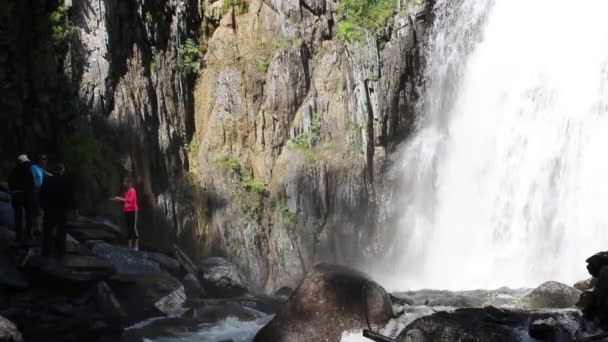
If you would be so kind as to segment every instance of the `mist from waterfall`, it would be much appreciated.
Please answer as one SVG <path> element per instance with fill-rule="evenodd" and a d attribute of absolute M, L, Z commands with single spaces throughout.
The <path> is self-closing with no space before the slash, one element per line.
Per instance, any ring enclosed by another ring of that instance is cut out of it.
<path fill-rule="evenodd" d="M 533 287 L 548 279 L 570 283 L 586 278 L 585 259 L 595 252 L 608 249 L 608 27 L 605 23 L 608 0 L 583 0 L 576 2 L 561 0 L 439 0 L 435 8 L 437 18 L 430 44 L 424 96 L 419 105 L 422 114 L 415 134 L 402 148 L 397 170 L 403 187 L 399 203 L 400 216 L 393 250 L 399 257 L 389 276 L 378 275 L 380 281 L 390 289 L 430 288 L 459 289 L 510 287 Z"/>

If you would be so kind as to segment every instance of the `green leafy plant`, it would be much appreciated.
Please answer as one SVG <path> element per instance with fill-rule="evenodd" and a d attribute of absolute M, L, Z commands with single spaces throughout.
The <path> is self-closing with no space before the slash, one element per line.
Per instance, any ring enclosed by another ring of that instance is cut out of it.
<path fill-rule="evenodd" d="M 265 73 L 268 69 L 269 67 L 269 63 L 268 58 L 264 57 L 262 58 L 261 58 L 256 62 L 256 66 L 255 67 L 257 71 Z"/>
<path fill-rule="evenodd" d="M 184 75 L 188 75 L 195 74 L 199 71 L 200 67 L 200 63 L 201 55 L 198 45 L 191 39 L 187 39 L 182 45 L 178 47 L 178 68 L 180 72 Z"/>
<path fill-rule="evenodd" d="M 314 145 L 318 139 L 321 127 L 321 121 L 319 116 L 315 112 L 312 117 L 309 129 L 302 132 L 296 136 L 292 142 L 293 146 L 299 149 L 306 149 L 310 150 Z"/>
<path fill-rule="evenodd" d="M 241 176 L 239 186 L 245 190 L 253 193 L 260 194 L 264 194 L 267 192 L 267 188 L 265 184 L 262 182 L 246 174 Z"/>
<path fill-rule="evenodd" d="M 234 8 L 235 12 L 236 15 L 245 14 L 248 10 L 249 5 L 247 0 L 224 0 L 222 6 L 222 13 L 225 14 L 232 8 Z"/>
<path fill-rule="evenodd" d="M 396 0 L 341 0 L 338 6 L 338 15 L 342 18 L 338 21 L 337 28 L 337 34 L 339 38 L 344 41 L 362 41 L 367 31 L 376 31 L 386 25 L 388 21 L 392 19 L 396 5 Z"/>
<path fill-rule="evenodd" d="M 281 213 L 282 219 L 285 223 L 286 224 L 293 227 L 293 226 L 297 225 L 298 221 L 298 216 L 299 216 L 297 211 L 295 212 L 290 211 L 290 209 L 286 206 L 282 206 L 281 209 Z"/>
<path fill-rule="evenodd" d="M 230 156 L 222 156 L 214 158 L 213 162 L 217 165 L 222 166 L 226 168 L 231 171 L 232 176 L 236 177 L 238 181 L 238 187 L 243 190 L 253 193 L 261 195 L 267 193 L 267 186 L 261 181 L 254 178 L 248 173 L 244 171 L 237 158 Z"/>
<path fill-rule="evenodd" d="M 224 156 L 220 156 L 213 159 L 213 163 L 217 165 L 223 166 L 228 168 L 232 173 L 236 175 L 240 175 L 241 171 L 241 167 L 239 162 L 237 158 L 230 156 L 226 155 Z"/>

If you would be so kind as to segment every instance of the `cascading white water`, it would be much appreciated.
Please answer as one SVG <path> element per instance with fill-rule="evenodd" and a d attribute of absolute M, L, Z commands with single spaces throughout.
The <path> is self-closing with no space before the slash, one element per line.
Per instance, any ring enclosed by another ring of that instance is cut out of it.
<path fill-rule="evenodd" d="M 598 251 L 608 249 L 608 26 L 605 21 L 608 5 L 607 0 L 462 0 L 458 1 L 440 0 L 436 6 L 437 18 L 432 39 L 426 76 L 426 95 L 420 105 L 423 115 L 414 136 L 403 147 L 400 167 L 404 187 L 397 243 L 401 260 L 390 278 L 380 279 L 391 289 L 422 288 L 459 289 L 536 286 L 544 281 L 555 280 L 570 283 L 586 277 L 584 258 Z"/>

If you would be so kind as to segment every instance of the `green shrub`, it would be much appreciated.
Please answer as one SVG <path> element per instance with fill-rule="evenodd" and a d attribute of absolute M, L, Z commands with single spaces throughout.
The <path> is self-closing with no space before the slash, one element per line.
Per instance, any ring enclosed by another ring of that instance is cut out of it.
<path fill-rule="evenodd" d="M 265 194 L 267 191 L 267 186 L 262 182 L 246 174 L 242 175 L 240 179 L 239 186 L 246 191 L 258 194 Z"/>
<path fill-rule="evenodd" d="M 213 159 L 213 163 L 226 167 L 234 174 L 240 175 L 241 171 L 241 167 L 239 162 L 237 158 L 230 156 L 226 155 L 224 156 L 220 156 Z"/>
<path fill-rule="evenodd" d="M 249 5 L 247 0 L 224 0 L 222 6 L 222 13 L 225 14 L 232 8 L 234 8 L 235 12 L 236 15 L 245 14 L 248 10 L 248 5 Z"/>
<path fill-rule="evenodd" d="M 219 157 L 215 157 L 213 161 L 216 165 L 220 165 L 230 170 L 232 176 L 237 178 L 239 188 L 248 192 L 261 195 L 267 193 L 267 186 L 263 182 L 252 177 L 251 175 L 244 171 L 237 158 L 229 156 L 221 156 Z"/>
<path fill-rule="evenodd" d="M 314 145 L 318 139 L 320 131 L 321 125 L 321 121 L 319 117 L 316 112 L 313 115 L 310 126 L 308 130 L 302 132 L 295 137 L 291 145 L 297 149 L 308 150 L 312 149 Z"/>
<path fill-rule="evenodd" d="M 178 68 L 180 72 L 184 75 L 188 75 L 195 74 L 199 71 L 200 67 L 200 63 L 201 55 L 198 45 L 191 39 L 187 39 L 182 45 L 178 47 Z"/>
<path fill-rule="evenodd" d="M 268 69 L 269 67 L 269 63 L 267 58 L 265 57 L 263 57 L 256 62 L 256 66 L 255 66 L 257 71 L 265 73 Z"/>
<path fill-rule="evenodd" d="M 66 42 L 69 38 L 72 32 L 72 28 L 69 23 L 67 17 L 67 9 L 63 6 L 58 6 L 55 10 L 50 13 L 48 17 L 48 23 L 50 27 L 51 31 L 52 38 L 55 44 L 60 44 Z"/>
<path fill-rule="evenodd" d="M 346 41 L 362 41 L 367 31 L 375 31 L 385 26 L 394 14 L 396 5 L 396 0 L 341 0 L 338 6 L 338 14 L 341 18 L 337 25 L 337 32 L 339 39 Z"/>
<path fill-rule="evenodd" d="M 283 222 L 289 226 L 293 227 L 297 225 L 298 221 L 298 212 L 293 212 L 286 206 L 282 206 L 281 209 L 281 214 Z"/>

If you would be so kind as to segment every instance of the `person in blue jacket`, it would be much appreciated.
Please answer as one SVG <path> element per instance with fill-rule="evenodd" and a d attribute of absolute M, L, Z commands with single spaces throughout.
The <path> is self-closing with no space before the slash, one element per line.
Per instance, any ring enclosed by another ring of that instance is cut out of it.
<path fill-rule="evenodd" d="M 32 165 L 31 168 L 35 186 L 34 190 L 33 205 L 32 209 L 34 217 L 33 226 L 36 234 L 40 231 L 41 216 L 40 207 L 40 190 L 44 182 L 45 177 L 53 175 L 46 171 L 48 160 L 46 155 L 43 154 L 38 156 L 37 163 Z"/>

